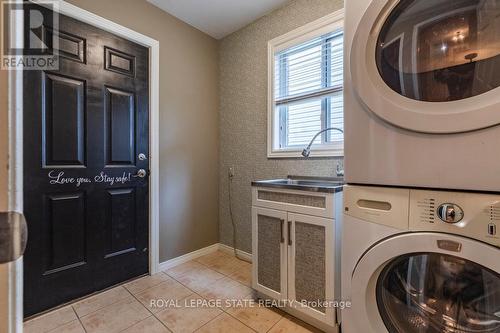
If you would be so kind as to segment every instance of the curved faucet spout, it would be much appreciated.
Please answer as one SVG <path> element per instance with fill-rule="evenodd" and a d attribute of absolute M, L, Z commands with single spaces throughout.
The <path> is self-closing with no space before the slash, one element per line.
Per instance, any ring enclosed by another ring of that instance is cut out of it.
<path fill-rule="evenodd" d="M 339 133 L 343 133 L 345 132 L 341 129 L 336 127 L 328 127 L 330 128 L 326 128 L 316 133 L 308 145 L 304 148 L 302 152 L 302 156 L 308 158 L 311 152 L 311 147 L 316 138 L 321 134 L 327 131 L 335 130 L 341 132 Z"/>

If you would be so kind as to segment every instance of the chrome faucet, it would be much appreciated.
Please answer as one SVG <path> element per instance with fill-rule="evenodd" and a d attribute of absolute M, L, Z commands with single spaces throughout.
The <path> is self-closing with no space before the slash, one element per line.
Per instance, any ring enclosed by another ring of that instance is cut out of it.
<path fill-rule="evenodd" d="M 304 148 L 302 152 L 302 156 L 308 158 L 311 152 L 311 147 L 316 138 L 321 134 L 327 131 L 334 130 L 336 130 L 340 132 L 340 133 L 344 133 L 344 131 L 342 129 L 334 127 L 330 127 L 325 129 L 324 129 L 316 133 L 308 145 Z"/>
<path fill-rule="evenodd" d="M 305 158 L 308 158 L 311 152 L 311 147 L 316 138 L 321 134 L 327 131 L 334 130 L 336 130 L 343 134 L 344 132 L 342 129 L 334 127 L 330 127 L 322 130 L 315 134 L 314 136 L 308 145 L 303 149 L 302 154 Z M 343 167 L 342 167 L 339 162 L 336 167 L 336 174 L 339 178 L 344 176 L 344 172 Z"/>

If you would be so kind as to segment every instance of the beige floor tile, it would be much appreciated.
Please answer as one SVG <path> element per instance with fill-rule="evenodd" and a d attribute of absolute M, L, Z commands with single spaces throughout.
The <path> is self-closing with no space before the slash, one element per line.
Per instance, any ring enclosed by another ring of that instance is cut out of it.
<path fill-rule="evenodd" d="M 76 303 L 72 305 L 77 314 L 80 318 L 107 306 L 117 302 L 128 298 L 132 298 L 129 292 L 121 286 L 119 286 L 109 290 L 90 297 Z"/>
<path fill-rule="evenodd" d="M 231 278 L 247 286 L 251 286 L 252 278 L 252 266 L 250 263 L 242 262 L 238 265 L 238 270 L 228 275 Z"/>
<path fill-rule="evenodd" d="M 194 291 L 200 290 L 220 279 L 224 278 L 225 276 L 213 270 L 204 266 L 202 267 L 192 269 L 181 275 L 176 278 L 177 280 L 189 288 Z"/>
<path fill-rule="evenodd" d="M 174 333 L 191 333 L 222 313 L 222 311 L 214 307 L 198 295 L 192 295 L 179 302 L 180 307 L 172 307 L 158 312 L 155 316 L 159 319 Z"/>
<path fill-rule="evenodd" d="M 123 286 L 130 291 L 134 295 L 142 291 L 155 286 L 171 278 L 162 272 L 161 272 L 151 276 L 145 276 L 130 282 Z"/>
<path fill-rule="evenodd" d="M 176 266 L 165 271 L 168 275 L 174 278 L 178 278 L 183 275 L 190 271 L 197 269 L 199 269 L 205 267 L 205 266 L 195 261 L 190 261 Z"/>
<path fill-rule="evenodd" d="M 147 318 L 123 331 L 121 332 L 124 333 L 166 333 L 170 332 L 158 319 L 153 316 L 152 316 L 148 318 Z"/>
<path fill-rule="evenodd" d="M 277 310 L 272 308 L 268 308 L 260 306 L 256 303 L 251 303 L 251 306 L 239 306 L 231 307 L 226 309 L 227 313 L 239 320 L 245 324 L 258 332 L 266 332 L 278 322 L 282 317 L 281 312 Z"/>
<path fill-rule="evenodd" d="M 226 277 L 216 281 L 210 285 L 203 288 L 198 292 L 201 296 L 207 299 L 220 299 L 224 300 L 228 299 L 231 300 L 236 299 L 236 300 L 245 298 L 248 295 L 252 293 L 252 289 L 230 278 Z"/>
<path fill-rule="evenodd" d="M 311 326 L 303 322 L 298 319 L 291 316 L 287 315 L 280 320 L 268 333 L 307 333 L 311 332 L 316 333 L 321 333 L 322 331 Z"/>
<path fill-rule="evenodd" d="M 49 333 L 85 333 L 85 331 L 79 320 L 75 320 L 71 322 L 70 322 L 55 329 L 50 331 Z"/>
<path fill-rule="evenodd" d="M 240 322 L 229 315 L 224 313 L 219 316 L 198 330 L 197 333 L 225 333 L 232 332 L 245 333 L 254 332 L 254 331 Z"/>
<path fill-rule="evenodd" d="M 240 268 L 240 264 L 243 262 L 233 256 L 219 256 L 210 262 L 207 266 L 208 267 L 216 271 L 225 275 L 229 275 L 235 272 Z"/>
<path fill-rule="evenodd" d="M 28 321 L 24 323 L 24 333 L 42 333 L 47 332 L 77 319 L 77 317 L 71 306 L 66 306 L 41 316 Z"/>
<path fill-rule="evenodd" d="M 161 310 L 161 308 L 157 307 L 154 302 L 157 300 L 161 300 L 167 302 L 170 300 L 180 300 L 192 294 L 193 292 L 175 280 L 171 279 L 151 288 L 145 290 L 141 292 L 136 295 L 137 299 L 153 313 L 157 312 Z"/>
<path fill-rule="evenodd" d="M 96 312 L 90 314 L 81 318 L 82 323 L 87 333 L 112 333 L 119 332 L 145 319 L 151 315 L 149 311 L 134 298 L 130 298 L 118 302 L 108 306 Z"/>
<path fill-rule="evenodd" d="M 209 266 L 215 260 L 217 260 L 222 257 L 223 258 L 227 258 L 231 257 L 231 255 L 225 252 L 220 251 L 216 251 L 200 257 L 199 257 L 195 259 L 194 260 L 207 266 Z"/>

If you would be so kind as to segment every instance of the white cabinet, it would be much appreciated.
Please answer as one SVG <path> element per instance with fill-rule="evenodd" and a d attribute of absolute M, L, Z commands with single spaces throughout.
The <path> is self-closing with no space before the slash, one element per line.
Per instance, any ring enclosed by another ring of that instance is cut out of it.
<path fill-rule="evenodd" d="M 253 286 L 262 296 L 281 301 L 287 306 L 285 310 L 318 327 L 333 332 L 337 331 L 336 310 L 331 303 L 340 295 L 340 290 L 336 288 L 337 262 L 336 258 L 340 258 L 336 244 L 335 202 L 341 203 L 341 193 L 314 193 L 263 188 L 253 188 L 252 226 Z M 259 191 L 270 192 L 265 195 L 259 195 Z M 317 212 L 317 216 L 303 213 Z"/>
<path fill-rule="evenodd" d="M 288 239 L 287 231 L 285 226 L 287 222 L 287 212 L 255 207 L 252 210 L 252 236 L 253 234 L 252 245 L 253 271 L 252 273 L 253 287 L 263 294 L 278 300 L 287 300 L 287 237 Z"/>
<path fill-rule="evenodd" d="M 288 292 L 288 299 L 294 302 L 293 306 L 306 314 L 330 325 L 335 325 L 335 309 L 331 306 L 325 306 L 324 302 L 334 300 L 334 259 L 335 255 L 334 244 L 334 220 L 330 219 L 293 213 L 288 213 L 289 233 L 289 242 L 287 250 Z"/>

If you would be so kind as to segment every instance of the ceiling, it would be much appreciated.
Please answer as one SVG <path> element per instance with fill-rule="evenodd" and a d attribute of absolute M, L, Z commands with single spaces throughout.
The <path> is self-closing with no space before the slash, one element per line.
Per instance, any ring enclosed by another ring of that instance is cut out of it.
<path fill-rule="evenodd" d="M 288 2 L 288 0 L 148 0 L 149 2 L 183 21 L 217 39 L 220 39 L 245 26 L 264 15 Z"/>

